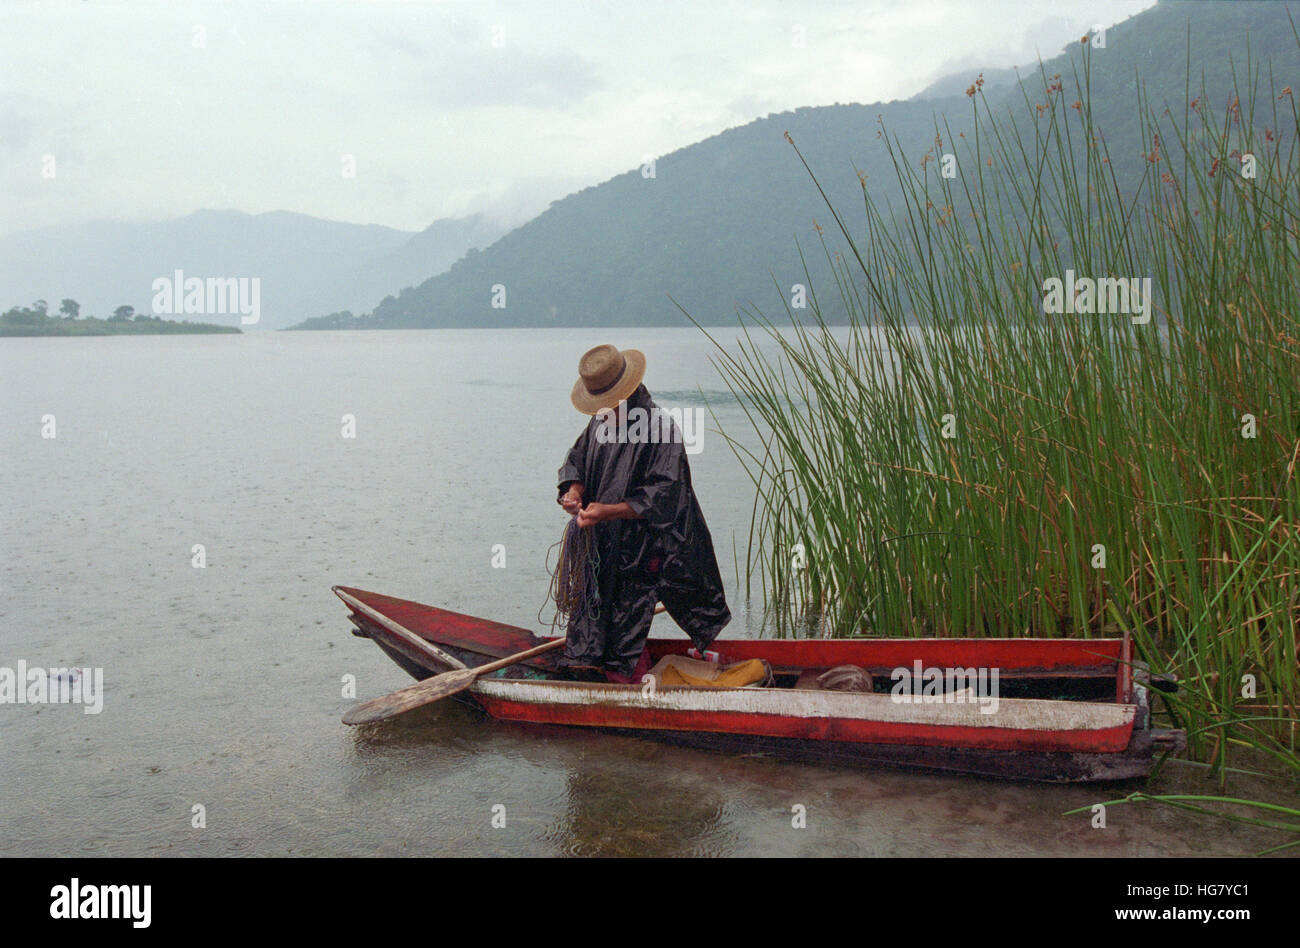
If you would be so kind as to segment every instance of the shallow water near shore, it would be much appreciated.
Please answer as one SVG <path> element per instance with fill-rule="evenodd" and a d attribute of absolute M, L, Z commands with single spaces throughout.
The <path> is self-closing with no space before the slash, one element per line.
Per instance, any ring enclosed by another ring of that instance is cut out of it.
<path fill-rule="evenodd" d="M 0 385 L 7 408 L 0 426 L 0 549 L 9 591 L 0 607 L 0 666 L 102 667 L 104 712 L 90 716 L 75 706 L 0 705 L 0 854 L 5 855 L 1162 855 L 1248 854 L 1283 841 L 1272 833 L 1147 805 L 1110 807 L 1105 829 L 1093 829 L 1090 815 L 1061 815 L 1136 789 L 1016 783 L 695 751 L 633 738 L 498 723 L 452 701 L 383 725 L 354 730 L 341 725 L 343 676 L 355 675 L 358 697 L 374 697 L 410 682 L 373 644 L 355 637 L 330 585 L 354 585 L 535 629 L 549 577 L 545 559 L 565 523 L 555 501 L 554 472 L 584 422 L 567 403 L 578 353 L 601 340 L 643 349 L 648 357 L 647 388 L 664 404 L 704 410 L 707 399 L 726 428 L 743 433 L 743 414 L 729 400 L 697 329 L 252 334 L 241 336 L 5 340 L 0 346 Z M 733 548 L 744 554 L 752 497 L 749 479 L 711 421 L 691 468 L 737 617 L 727 636 L 756 635 L 760 624 L 737 590 Z M 1170 764 L 1146 789 L 1151 792 L 1211 792 L 1191 767 Z M 1266 798 L 1279 792 L 1257 781 L 1233 789 Z M 55 416 L 56 438 L 41 437 L 46 415 Z M 675 634 L 670 619 L 659 617 L 655 634 Z M 344 438 L 345 415 L 355 418 L 356 438 Z M 496 546 L 504 546 L 505 568 L 492 567 Z"/>

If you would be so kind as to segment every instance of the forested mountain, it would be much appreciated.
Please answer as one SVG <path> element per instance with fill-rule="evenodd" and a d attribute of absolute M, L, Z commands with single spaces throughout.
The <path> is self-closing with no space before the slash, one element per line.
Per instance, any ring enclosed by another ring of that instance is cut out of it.
<path fill-rule="evenodd" d="M 863 203 L 858 173 L 878 201 L 898 193 L 894 169 L 882 144 L 882 127 L 910 161 L 919 164 L 946 120 L 952 142 L 968 129 L 979 97 L 967 96 L 959 77 L 940 81 L 913 99 L 880 104 L 810 107 L 768 116 L 658 158 L 653 168 L 636 169 L 565 198 L 481 252 L 467 254 L 446 272 L 404 290 L 360 318 L 345 314 L 311 322 L 306 328 L 363 327 L 682 325 L 685 321 L 672 299 L 708 325 L 735 322 L 737 307 L 756 302 L 768 314 L 781 311 L 777 290 L 803 280 L 802 246 L 815 286 L 826 287 L 830 272 L 815 229 L 832 223 L 817 189 L 784 136 L 788 131 L 851 228 Z M 1300 4 L 1166 2 L 1106 31 L 1104 49 L 1075 41 L 1050 60 L 1020 70 L 1018 84 L 1003 71 L 989 76 L 981 95 L 997 115 L 1014 109 L 1017 123 L 1032 136 L 1035 104 L 1045 99 L 1045 85 L 1059 73 L 1065 103 L 1082 97 L 1072 78 L 1089 55 L 1092 111 L 1122 182 L 1145 159 L 1137 109 L 1139 80 L 1152 110 L 1185 107 L 1189 54 L 1193 97 L 1203 76 L 1208 97 L 1221 110 L 1231 97 L 1234 69 L 1242 80 L 1248 52 L 1265 88 L 1300 76 L 1300 53 L 1288 16 L 1297 16 Z"/>

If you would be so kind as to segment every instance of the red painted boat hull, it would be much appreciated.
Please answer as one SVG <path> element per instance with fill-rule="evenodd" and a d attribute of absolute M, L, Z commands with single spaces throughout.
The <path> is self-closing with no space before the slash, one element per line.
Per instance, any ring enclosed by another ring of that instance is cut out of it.
<path fill-rule="evenodd" d="M 599 728 L 700 746 L 749 751 L 762 750 L 824 760 L 854 760 L 1005 777 L 1059 781 L 1131 779 L 1148 775 L 1158 749 L 1177 749 L 1181 732 L 1151 732 L 1144 688 L 1133 683 L 1125 639 L 842 639 L 838 640 L 736 640 L 716 644 L 728 659 L 765 658 L 788 686 L 803 671 L 852 663 L 886 679 L 894 668 L 994 668 L 1015 692 L 1083 690 L 1083 701 L 1014 696 L 976 706 L 968 691 L 965 703 L 907 701 L 884 694 L 857 694 L 777 687 L 759 689 L 649 688 L 638 685 L 590 684 L 566 680 L 553 651 L 481 679 L 464 696 L 495 718 L 527 725 Z M 468 666 L 517 653 L 548 641 L 522 629 L 355 588 L 335 587 Z M 353 607 L 351 617 L 360 635 L 371 638 L 416 679 L 450 669 Z M 653 659 L 686 652 L 688 640 L 651 638 L 648 645 Z"/>

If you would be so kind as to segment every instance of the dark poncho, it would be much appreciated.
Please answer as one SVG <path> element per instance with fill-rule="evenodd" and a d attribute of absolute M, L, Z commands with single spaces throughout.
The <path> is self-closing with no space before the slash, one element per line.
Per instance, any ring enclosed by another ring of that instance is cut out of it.
<path fill-rule="evenodd" d="M 626 675 L 631 673 L 643 650 L 656 602 L 663 602 L 668 613 L 703 651 L 731 620 L 709 532 L 691 485 L 690 469 L 679 429 L 673 424 L 674 436 L 657 442 L 650 437 L 603 444 L 597 431 L 605 422 L 596 415 L 576 441 L 558 475 L 560 495 L 576 480 L 584 486 L 583 504 L 626 502 L 642 519 L 605 521 L 590 527 L 598 557 L 599 608 L 594 615 L 579 612 L 568 625 L 565 664 L 593 666 Z M 652 420 L 655 405 L 643 384 L 627 400 L 627 409 L 642 408 Z M 659 432 L 657 423 L 647 426 Z"/>

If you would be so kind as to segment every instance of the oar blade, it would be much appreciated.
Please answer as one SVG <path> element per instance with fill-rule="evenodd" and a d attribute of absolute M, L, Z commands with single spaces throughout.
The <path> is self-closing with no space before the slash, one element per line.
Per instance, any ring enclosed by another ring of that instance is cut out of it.
<path fill-rule="evenodd" d="M 434 676 L 392 693 L 355 705 L 344 714 L 342 721 L 348 725 L 359 725 L 385 720 L 460 692 L 471 686 L 477 678 L 477 670 L 472 668 L 454 670 Z"/>

